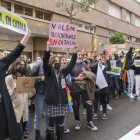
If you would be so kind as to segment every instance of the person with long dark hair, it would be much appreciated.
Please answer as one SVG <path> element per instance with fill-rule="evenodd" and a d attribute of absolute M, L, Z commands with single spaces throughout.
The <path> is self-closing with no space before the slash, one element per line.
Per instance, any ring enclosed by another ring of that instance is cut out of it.
<path fill-rule="evenodd" d="M 26 63 L 24 59 L 18 58 L 11 66 L 11 68 L 10 68 L 8 73 L 10 74 L 6 77 L 6 82 L 7 88 L 9 92 L 12 102 L 16 118 L 17 122 L 18 123 L 20 127 L 20 131 L 23 136 L 23 133 L 25 129 L 26 123 L 28 119 L 28 99 L 32 97 L 35 93 L 36 92 L 34 88 L 31 93 L 20 93 L 19 95 L 18 90 L 18 89 L 16 85 L 17 78 L 20 77 L 25 77 L 25 76 L 27 72 L 27 68 Z"/>
<path fill-rule="evenodd" d="M 49 126 L 46 132 L 46 140 L 53 140 L 54 125 L 56 124 L 57 126 L 56 134 L 57 136 L 57 140 L 62 140 L 62 138 L 64 130 L 64 119 L 67 114 L 68 114 L 68 99 L 66 91 L 66 88 L 65 77 L 70 73 L 74 66 L 76 62 L 77 58 L 77 46 L 78 45 L 74 44 L 74 52 L 71 61 L 68 66 L 62 69 L 61 68 L 61 62 L 59 57 L 58 56 L 54 56 L 50 58 L 50 47 L 51 43 L 50 38 L 48 42 L 47 41 L 47 46 L 46 50 L 44 54 L 43 62 L 43 66 L 45 78 L 47 82 L 46 97 L 47 110 L 48 112 L 47 114 L 49 118 Z"/>
<path fill-rule="evenodd" d="M 83 103 L 84 108 L 85 108 L 83 112 L 84 112 L 85 115 L 87 112 L 87 127 L 94 131 L 98 130 L 96 126 L 94 125 L 92 120 L 93 120 L 92 102 L 91 100 L 90 102 L 88 95 L 86 91 L 81 89 L 81 88 L 77 86 L 79 85 L 76 85 L 75 81 L 80 81 L 84 80 L 85 77 L 81 76 L 81 73 L 86 70 L 89 71 L 89 68 L 86 63 L 82 61 L 83 56 L 82 51 L 79 50 L 77 53 L 77 60 L 75 65 L 73 69 L 70 74 L 71 74 L 72 80 L 72 89 L 71 89 L 73 101 L 74 116 L 76 121 L 75 130 L 79 131 L 81 127 L 79 111 L 80 109 L 80 95 L 82 98 L 82 100 L 84 104 Z"/>
<path fill-rule="evenodd" d="M 21 42 L 18 45 L 8 56 L 0 59 L 0 112 L 3 112 L 0 115 L 0 140 L 1 140 L 5 139 L 9 137 L 10 140 L 22 140 L 22 136 L 20 132 L 20 128 L 18 124 L 17 123 L 14 111 L 12 104 L 11 99 L 6 86 L 5 79 L 5 73 L 10 65 L 18 58 L 25 47 L 28 40 L 31 35 L 30 29 L 27 35 L 25 35 Z"/>

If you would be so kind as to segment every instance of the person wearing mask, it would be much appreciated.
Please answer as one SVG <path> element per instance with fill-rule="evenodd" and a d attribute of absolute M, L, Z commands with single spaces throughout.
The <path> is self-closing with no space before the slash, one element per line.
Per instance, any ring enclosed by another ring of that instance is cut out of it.
<path fill-rule="evenodd" d="M 16 118 L 18 125 L 19 123 L 20 128 L 20 132 L 23 136 L 24 129 L 25 131 L 26 122 L 28 119 L 28 98 L 32 97 L 35 93 L 36 92 L 34 88 L 32 91 L 32 93 L 20 93 L 19 95 L 18 90 L 18 88 L 16 86 L 16 82 L 18 77 L 25 77 L 26 71 L 27 73 L 27 68 L 26 63 L 24 59 L 18 58 L 11 66 L 10 70 L 9 68 L 9 73 L 10 75 L 5 78 L 6 82 L 7 88 L 9 92 L 12 102 Z"/>
<path fill-rule="evenodd" d="M 109 94 L 109 90 L 108 85 L 107 86 L 101 89 L 99 90 L 101 91 L 95 92 L 94 96 L 95 94 L 94 107 L 94 115 L 93 119 L 98 119 L 98 114 L 97 116 L 98 108 L 98 103 L 99 99 L 101 104 L 102 105 L 103 109 L 102 119 L 105 120 L 107 119 L 106 115 L 107 105 L 107 95 Z M 98 67 L 100 67 L 102 71 L 102 73 L 105 79 L 105 80 L 107 84 L 107 76 L 106 71 L 110 71 L 111 69 L 110 61 L 108 59 L 106 65 L 108 66 L 105 66 L 105 64 L 101 62 L 101 55 L 98 55 L 97 57 L 97 61 L 93 64 L 90 66 L 92 72 L 97 76 L 98 73 Z M 95 77 L 97 78 L 99 77 Z"/>
<path fill-rule="evenodd" d="M 120 76 L 116 75 L 115 76 L 115 84 L 117 91 L 117 93 L 116 100 L 120 99 L 120 94 L 121 96 L 120 89 L 120 81 L 122 78 L 122 74 L 123 76 L 122 71 L 121 69 L 120 74 Z M 116 67 L 118 67 L 122 68 L 122 64 L 121 60 L 117 54 L 114 54 L 113 57 L 116 61 Z M 114 93 L 113 95 L 115 95 Z"/>
<path fill-rule="evenodd" d="M 75 130 L 80 130 L 81 125 L 80 120 L 79 112 L 80 106 L 80 96 L 82 97 L 82 101 L 86 104 L 87 116 L 87 127 L 91 129 L 92 130 L 96 131 L 97 129 L 97 127 L 93 124 L 92 120 L 93 118 L 92 103 L 93 102 L 89 101 L 89 98 L 87 92 L 83 90 L 75 84 L 75 81 L 79 80 L 83 80 L 84 78 L 85 77 L 81 76 L 81 73 L 86 70 L 89 71 L 89 68 L 86 63 L 85 64 L 82 60 L 83 55 L 81 50 L 77 51 L 77 60 L 75 65 L 73 69 L 70 74 L 71 74 L 72 80 L 72 89 L 71 89 L 73 101 L 73 106 L 75 119 L 76 121 Z"/>
<path fill-rule="evenodd" d="M 27 33 L 18 45 L 9 55 L 5 57 L 0 59 L 0 112 L 3 112 L 0 115 L 0 140 L 2 140 L 8 138 L 11 140 L 22 140 L 22 136 L 20 130 L 20 128 L 16 120 L 16 119 L 13 107 L 10 96 L 8 92 L 7 87 L 5 81 L 5 73 L 8 69 L 9 66 L 18 58 L 25 47 L 27 42 L 31 35 L 31 31 L 29 29 L 28 31 L 28 35 Z"/>
<path fill-rule="evenodd" d="M 43 63 L 41 57 L 37 57 L 37 59 L 36 59 L 38 64 L 32 68 L 32 74 L 30 75 L 35 76 L 35 83 L 36 95 L 34 100 L 35 108 L 35 115 L 34 122 L 35 136 L 35 140 L 43 140 L 40 134 L 40 122 L 42 118 L 43 112 L 45 112 L 44 114 L 45 120 L 46 131 L 48 128 L 48 120 L 49 120 L 47 116 L 47 106 L 45 102 L 45 96 L 46 84 L 45 75 L 44 77 Z"/>
<path fill-rule="evenodd" d="M 26 62 L 27 64 L 31 64 L 32 62 L 30 58 L 27 58 Z"/>
<path fill-rule="evenodd" d="M 124 63 L 125 58 L 123 50 L 120 54 L 120 58 L 122 63 Z"/>
<path fill-rule="evenodd" d="M 36 59 L 37 64 L 38 63 L 41 63 L 42 61 L 42 59 L 39 55 Z"/>
<path fill-rule="evenodd" d="M 135 73 L 135 82 L 136 86 L 135 84 L 135 89 L 137 97 L 137 101 L 138 99 L 140 102 L 140 67 L 136 67 L 135 64 L 136 66 L 135 61 L 136 60 L 140 60 L 140 51 L 139 51 L 137 57 L 136 55 L 136 59 L 135 57 L 133 61 L 133 66 L 135 71 L 134 75 Z"/>
<path fill-rule="evenodd" d="M 48 43 L 47 41 L 47 46 L 46 50 L 44 54 L 43 62 L 43 66 L 46 82 L 47 80 L 46 99 L 47 109 L 48 113 L 47 114 L 49 118 L 49 124 L 48 128 L 46 132 L 46 140 L 53 140 L 54 125 L 56 124 L 57 125 L 56 129 L 57 128 L 56 132 L 57 140 L 62 140 L 62 138 L 64 131 L 64 119 L 68 114 L 68 99 L 66 91 L 66 87 L 65 78 L 70 73 L 74 66 L 76 62 L 77 58 L 77 46 L 78 45 L 74 44 L 74 52 L 71 60 L 68 66 L 64 68 L 61 69 L 61 61 L 59 57 L 55 56 L 54 56 L 50 58 L 50 51 L 51 39 L 49 39 Z"/>
<path fill-rule="evenodd" d="M 135 48 L 133 48 L 134 43 L 136 40 L 135 38 L 132 42 L 132 43 L 128 52 L 126 55 L 126 65 L 125 65 L 127 72 L 129 85 L 128 86 L 128 94 L 127 95 L 131 98 L 135 98 L 133 94 L 134 80 L 135 76 L 134 78 L 134 70 L 132 65 L 133 63 L 133 56 L 132 55 L 134 54 L 135 50 Z"/>

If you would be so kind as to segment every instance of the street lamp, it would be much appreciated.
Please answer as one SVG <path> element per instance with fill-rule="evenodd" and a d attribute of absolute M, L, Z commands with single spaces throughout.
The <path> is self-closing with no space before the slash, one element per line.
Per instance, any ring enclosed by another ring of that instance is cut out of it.
<path fill-rule="evenodd" d="M 90 30 L 90 31 L 92 35 L 92 46 L 92 47 L 94 51 L 94 46 L 93 45 L 94 45 L 93 41 L 93 37 L 96 32 L 96 25 L 94 24 L 92 24 L 89 26 Z M 94 29 L 94 30 L 93 31 L 93 29 Z"/>

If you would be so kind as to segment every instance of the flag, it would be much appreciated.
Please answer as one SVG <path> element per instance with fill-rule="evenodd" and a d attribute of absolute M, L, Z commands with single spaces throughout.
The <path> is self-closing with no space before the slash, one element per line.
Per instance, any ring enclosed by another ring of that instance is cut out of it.
<path fill-rule="evenodd" d="M 68 110 L 69 112 L 73 112 L 72 104 L 71 99 L 72 101 L 70 94 L 69 88 L 67 86 L 66 89 L 68 100 Z"/>
<path fill-rule="evenodd" d="M 91 50 L 95 50 L 96 52 L 97 46 L 97 35 L 95 33 L 93 37 L 91 40 Z"/>
<path fill-rule="evenodd" d="M 125 57 L 122 68 L 123 74 L 122 80 L 125 82 L 128 82 L 127 71 L 125 68 L 126 59 Z"/>

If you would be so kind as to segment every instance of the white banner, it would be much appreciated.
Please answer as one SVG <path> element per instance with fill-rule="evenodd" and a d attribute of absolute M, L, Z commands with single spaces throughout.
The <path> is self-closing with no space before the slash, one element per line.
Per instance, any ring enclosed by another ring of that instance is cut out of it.
<path fill-rule="evenodd" d="M 123 137 L 120 139 L 118 140 L 140 140 L 140 125 L 138 126 L 131 131 Z"/>
<path fill-rule="evenodd" d="M 2 7 L 0 7 L 0 26 L 4 27 L 13 31 L 23 34 L 27 34 L 28 32 L 28 27 L 26 21 L 22 18 L 14 13 L 13 13 Z"/>
<path fill-rule="evenodd" d="M 97 73 L 96 80 L 96 84 L 100 87 L 98 88 L 102 89 L 108 86 L 108 85 L 102 71 L 103 71 L 105 67 L 102 65 L 102 70 L 100 66 L 99 67 L 99 62 L 98 64 Z"/>

